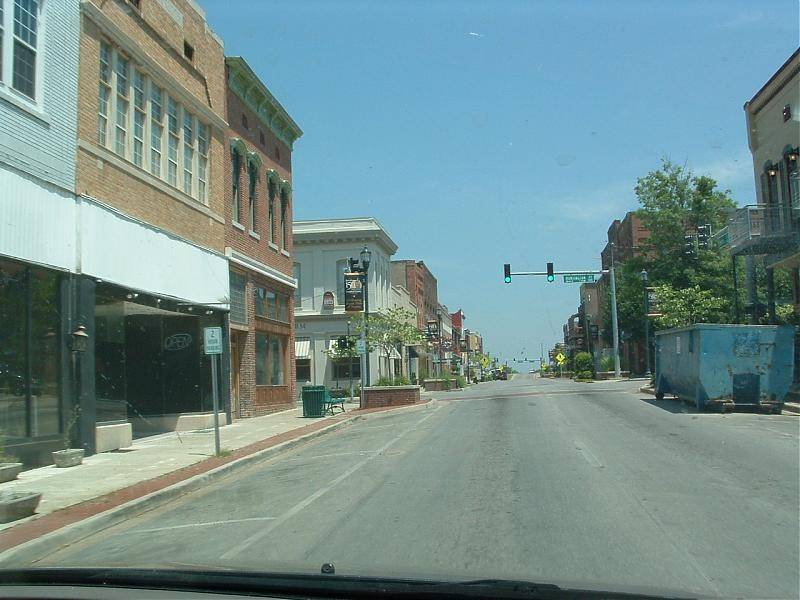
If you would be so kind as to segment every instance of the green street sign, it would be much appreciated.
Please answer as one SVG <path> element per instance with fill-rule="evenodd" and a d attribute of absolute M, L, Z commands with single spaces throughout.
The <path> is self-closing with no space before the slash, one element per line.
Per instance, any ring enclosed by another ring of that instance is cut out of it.
<path fill-rule="evenodd" d="M 568 274 L 563 276 L 564 283 L 576 283 L 595 282 L 595 274 Z"/>

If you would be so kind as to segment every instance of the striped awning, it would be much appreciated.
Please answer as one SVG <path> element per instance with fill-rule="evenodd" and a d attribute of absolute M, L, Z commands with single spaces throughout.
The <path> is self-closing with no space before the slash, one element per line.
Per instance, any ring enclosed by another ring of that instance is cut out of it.
<path fill-rule="evenodd" d="M 305 359 L 310 358 L 310 339 L 306 338 L 307 339 L 296 339 L 295 344 L 295 359 Z"/>

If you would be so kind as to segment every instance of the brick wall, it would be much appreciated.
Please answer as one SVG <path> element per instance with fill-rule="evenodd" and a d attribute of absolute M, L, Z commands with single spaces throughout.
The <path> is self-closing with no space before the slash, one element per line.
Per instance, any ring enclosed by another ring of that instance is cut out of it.
<path fill-rule="evenodd" d="M 375 387 L 365 388 L 364 393 L 364 408 L 372 408 L 413 404 L 420 400 L 420 390 L 419 386 L 394 386 L 390 387 Z"/>
<path fill-rule="evenodd" d="M 79 147 L 78 151 L 76 191 L 98 199 L 134 217 L 174 233 L 198 244 L 219 251 L 224 251 L 223 197 L 221 192 L 223 187 L 225 131 L 212 126 L 209 153 L 207 204 L 196 200 L 163 182 L 154 184 L 154 178 L 125 158 L 118 157 L 106 149 L 104 155 L 97 142 L 99 62 L 100 39 L 107 39 L 113 46 L 123 41 L 106 38 L 92 18 L 83 14 L 80 48 L 80 68 L 78 88 L 78 131 Z M 186 0 L 171 0 L 170 5 L 175 7 L 181 16 L 182 26 L 178 25 L 159 2 L 142 2 L 142 13 L 126 8 L 127 4 L 119 0 L 92 3 L 144 54 L 161 67 L 200 104 L 210 109 L 223 119 L 225 114 L 224 71 L 224 58 L 222 46 L 208 28 L 202 16 Z M 152 73 L 133 55 L 132 62 L 169 93 L 174 91 L 160 73 Z M 194 61 L 190 62 L 182 56 L 184 39 L 194 47 Z"/>
<path fill-rule="evenodd" d="M 273 239 L 277 249 L 269 245 L 268 179 L 266 174 L 269 169 L 276 170 L 282 179 L 291 180 L 291 150 L 260 122 L 256 115 L 246 107 L 234 93 L 228 92 L 228 121 L 230 125 L 225 146 L 224 205 L 224 215 L 226 223 L 226 245 L 291 277 L 293 269 L 293 259 L 281 254 L 280 223 L 280 194 L 276 192 L 274 199 L 274 226 Z M 232 226 L 233 204 L 233 177 L 230 139 L 235 137 L 244 140 L 248 152 L 256 152 L 262 161 L 256 186 L 256 217 L 255 230 L 260 239 L 251 236 L 249 232 L 254 229 L 249 212 L 249 177 L 247 169 L 247 157 L 243 157 L 243 162 L 238 175 L 241 207 L 241 224 L 245 226 L 245 231 Z M 288 198 L 287 215 L 287 237 L 285 250 L 291 254 L 293 247 L 291 231 L 292 227 L 293 201 L 290 193 Z M 277 161 L 267 149 L 279 147 L 281 160 Z M 245 129 L 242 125 L 242 114 L 246 115 L 249 128 Z M 260 145 L 260 132 L 264 134 L 266 144 Z"/>

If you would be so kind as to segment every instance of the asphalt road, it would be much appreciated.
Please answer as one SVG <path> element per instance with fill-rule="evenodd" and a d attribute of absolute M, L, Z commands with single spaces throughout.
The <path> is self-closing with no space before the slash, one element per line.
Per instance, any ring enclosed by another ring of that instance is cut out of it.
<path fill-rule="evenodd" d="M 322 562 L 334 562 L 338 574 L 476 578 L 497 577 L 618 587 L 643 585 L 710 595 L 793 598 L 798 597 L 799 489 L 798 417 L 750 414 L 699 414 L 677 401 L 658 402 L 637 392 L 635 381 L 586 384 L 535 380 L 526 374 L 508 382 L 488 383 L 447 394 L 432 408 L 367 419 L 226 478 L 205 489 L 43 558 L 39 565 L 240 566 L 262 570 L 318 572 Z"/>

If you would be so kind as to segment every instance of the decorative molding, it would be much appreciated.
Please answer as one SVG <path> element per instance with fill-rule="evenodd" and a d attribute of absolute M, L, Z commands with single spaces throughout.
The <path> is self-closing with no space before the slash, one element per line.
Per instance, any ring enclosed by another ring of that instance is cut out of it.
<path fill-rule="evenodd" d="M 268 182 L 277 185 L 275 186 L 280 186 L 281 178 L 277 171 L 273 169 L 268 169 L 267 174 Z"/>
<path fill-rule="evenodd" d="M 242 224 L 236 221 L 232 221 L 232 224 L 234 228 L 238 229 L 243 232 L 247 231 L 246 230 L 245 226 Z"/>
<path fill-rule="evenodd" d="M 292 190 L 291 182 L 287 180 L 282 179 L 279 184 L 280 190 L 282 193 L 286 193 L 287 197 L 292 195 L 291 194 Z"/>
<path fill-rule="evenodd" d="M 292 150 L 294 142 L 304 133 L 242 57 L 226 57 L 225 61 L 228 68 L 228 84 L 231 90 L 258 116 L 260 121 Z"/>
<path fill-rule="evenodd" d="M 247 154 L 247 160 L 248 164 L 255 164 L 256 168 L 261 168 L 263 165 L 263 160 L 258 152 L 248 151 Z"/>
<path fill-rule="evenodd" d="M 230 137 L 230 145 L 231 151 L 237 150 L 240 154 L 242 158 L 246 160 L 248 157 L 248 151 L 247 147 L 245 143 L 241 138 L 237 137 Z"/>

